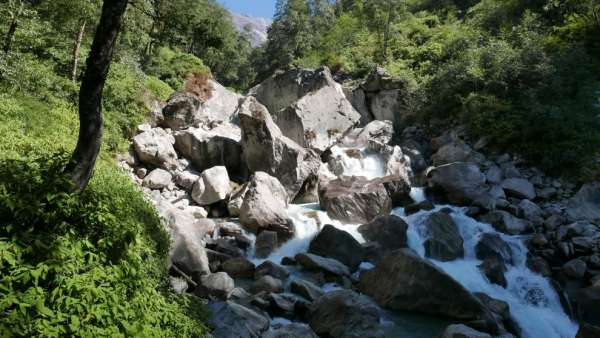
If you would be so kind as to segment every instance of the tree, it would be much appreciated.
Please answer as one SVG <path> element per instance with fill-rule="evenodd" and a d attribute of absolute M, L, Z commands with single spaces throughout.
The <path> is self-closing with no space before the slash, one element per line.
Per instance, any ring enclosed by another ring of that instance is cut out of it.
<path fill-rule="evenodd" d="M 3 52 L 7 53 L 10 51 L 13 38 L 16 32 L 19 23 L 19 19 L 22 15 L 25 10 L 25 3 L 21 0 L 9 0 L 8 3 L 7 9 L 10 19 L 10 23 L 9 28 L 6 34 L 4 41 Z"/>
<path fill-rule="evenodd" d="M 83 191 L 92 177 L 95 164 L 102 142 L 103 129 L 102 106 L 101 102 L 103 89 L 108 74 L 117 37 L 122 25 L 123 17 L 129 0 L 104 0 L 101 17 L 92 45 L 90 54 L 86 63 L 87 67 L 81 84 L 79 96 L 79 115 L 80 127 L 78 141 L 70 162 L 66 169 L 66 173 L 69 174 L 77 190 Z"/>

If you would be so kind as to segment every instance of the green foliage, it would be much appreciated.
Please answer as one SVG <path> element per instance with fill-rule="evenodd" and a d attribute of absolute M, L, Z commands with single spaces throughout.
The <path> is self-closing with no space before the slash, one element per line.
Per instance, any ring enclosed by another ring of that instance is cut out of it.
<path fill-rule="evenodd" d="M 183 90 L 183 83 L 186 76 L 193 73 L 205 73 L 210 74 L 210 70 L 202 61 L 202 60 L 191 54 L 176 51 L 166 47 L 162 47 L 157 49 L 155 53 L 144 70 L 149 74 L 155 76 L 169 85 L 174 90 Z"/>

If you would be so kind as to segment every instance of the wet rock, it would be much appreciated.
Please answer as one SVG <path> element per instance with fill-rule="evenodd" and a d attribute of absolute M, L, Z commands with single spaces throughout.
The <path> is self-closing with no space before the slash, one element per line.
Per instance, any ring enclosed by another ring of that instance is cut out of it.
<path fill-rule="evenodd" d="M 574 259 L 564 264 L 563 268 L 563 272 L 568 276 L 578 279 L 583 278 L 587 270 L 587 266 L 586 264 L 583 260 L 579 259 Z"/>
<path fill-rule="evenodd" d="M 599 326 L 595 326 L 584 323 L 580 325 L 576 338 L 595 338 L 600 337 L 600 328 Z"/>
<path fill-rule="evenodd" d="M 242 224 L 251 230 L 257 233 L 266 230 L 277 232 L 279 240 L 291 238 L 294 232 L 294 227 L 286 211 L 288 196 L 285 189 L 276 178 L 262 172 L 257 172 L 252 176 L 248 186 L 248 190 L 245 195 L 244 201 L 240 210 L 240 220 Z"/>
<path fill-rule="evenodd" d="M 526 264 L 529 269 L 545 277 L 550 277 L 552 273 L 551 269 L 549 265 L 543 258 L 536 256 L 528 256 Z"/>
<path fill-rule="evenodd" d="M 168 98 L 165 106 L 162 110 L 163 119 L 160 121 L 160 125 L 166 128 L 169 128 L 175 131 L 194 126 L 200 122 L 200 108 L 202 101 L 199 97 L 191 93 L 185 92 L 175 92 Z"/>
<path fill-rule="evenodd" d="M 488 213 L 482 216 L 480 220 L 481 222 L 490 224 L 497 230 L 507 234 L 514 235 L 523 234 L 531 229 L 531 223 L 527 221 L 514 216 L 506 211 L 500 210 L 496 210 Z"/>
<path fill-rule="evenodd" d="M 380 312 L 376 305 L 366 297 L 358 294 L 350 290 L 338 290 L 326 294 L 315 301 L 312 306 L 309 317 L 309 324 L 314 331 L 319 335 L 335 338 L 382 338 L 384 335 L 380 326 Z"/>
<path fill-rule="evenodd" d="M 177 160 L 178 156 L 173 147 L 175 141 L 171 135 L 161 128 L 154 128 L 134 136 L 132 142 L 136 153 L 140 161 L 146 164 L 156 166 L 168 170 L 174 170 L 177 166 Z"/>
<path fill-rule="evenodd" d="M 513 253 L 512 249 L 499 235 L 490 233 L 484 233 L 475 248 L 476 257 L 481 260 L 484 260 L 489 258 L 496 259 L 507 264 L 513 264 Z"/>
<path fill-rule="evenodd" d="M 261 315 L 255 311 L 233 302 L 218 302 L 208 304 L 208 309 L 211 314 L 210 318 L 208 322 L 209 326 L 213 328 L 212 335 L 215 338 L 254 338 L 258 337 L 269 328 L 270 322 L 268 318 Z"/>
<path fill-rule="evenodd" d="M 212 297 L 223 300 L 227 300 L 230 296 L 235 286 L 233 279 L 225 272 L 218 272 L 211 274 L 202 276 L 199 283 L 198 287 L 194 291 L 197 296 L 204 298 Z"/>
<path fill-rule="evenodd" d="M 212 168 L 211 168 L 204 171 L 194 185 L 191 195 L 195 202 L 202 206 L 208 205 L 227 199 L 232 189 L 231 184 L 227 170 L 224 166 L 217 166 Z"/>
<path fill-rule="evenodd" d="M 279 265 L 267 260 L 256 267 L 254 277 L 255 279 L 259 279 L 264 276 L 271 276 L 280 280 L 284 281 L 289 277 L 289 272 L 283 267 Z"/>
<path fill-rule="evenodd" d="M 575 292 L 575 299 L 577 303 L 577 310 L 580 315 L 581 319 L 585 322 L 592 325 L 600 326 L 600 313 L 598 310 L 600 307 L 600 286 L 591 286 L 586 288 L 581 289 Z"/>
<path fill-rule="evenodd" d="M 458 228 L 451 216 L 443 212 L 435 212 L 428 217 L 425 223 L 429 238 L 424 242 L 425 254 L 428 257 L 442 261 L 451 261 L 464 256 L 463 241 Z"/>
<path fill-rule="evenodd" d="M 401 248 L 407 247 L 407 236 L 408 224 L 401 219 L 401 218 L 394 215 L 386 215 L 384 216 L 379 216 L 369 223 L 362 225 L 358 228 L 359 233 L 368 241 L 377 242 L 384 251 L 392 251 Z"/>
<path fill-rule="evenodd" d="M 250 292 L 253 294 L 257 294 L 261 292 L 265 292 L 270 293 L 270 292 L 279 293 L 283 292 L 283 286 L 282 281 L 271 276 L 266 275 L 254 282 L 250 288 Z"/>
<path fill-rule="evenodd" d="M 367 146 L 369 141 L 375 141 L 381 144 L 385 145 L 389 144 L 392 139 L 394 134 L 394 130 L 393 125 L 391 121 L 387 121 L 375 120 L 366 125 L 360 132 L 356 137 L 354 141 L 353 146 L 362 147 Z"/>
<path fill-rule="evenodd" d="M 171 184 L 172 180 L 172 175 L 167 171 L 159 168 L 152 171 L 144 178 L 143 182 L 143 186 L 155 190 L 161 190 L 167 187 Z"/>
<path fill-rule="evenodd" d="M 292 292 L 301 296 L 310 301 L 314 301 L 323 295 L 324 291 L 319 287 L 311 282 L 301 279 L 296 279 L 292 281 L 290 287 Z"/>
<path fill-rule="evenodd" d="M 518 198 L 531 200 L 535 199 L 536 195 L 535 189 L 532 183 L 525 179 L 521 178 L 509 178 L 502 181 L 501 185 L 507 195 Z"/>
<path fill-rule="evenodd" d="M 409 177 L 405 174 L 402 176 L 394 175 L 390 175 L 379 178 L 374 179 L 372 183 L 381 183 L 386 190 L 392 202 L 392 207 L 402 207 L 410 203 L 413 201 L 410 195 L 411 189 L 411 185 Z"/>
<path fill-rule="evenodd" d="M 278 246 L 277 233 L 273 231 L 262 231 L 257 235 L 255 243 L 255 253 L 257 257 L 261 258 L 265 258 L 269 256 Z"/>
<path fill-rule="evenodd" d="M 350 272 L 347 266 L 340 262 L 336 260 L 331 258 L 327 258 L 312 254 L 306 254 L 300 253 L 295 256 L 295 260 L 302 266 L 306 269 L 310 271 L 320 271 L 326 274 L 334 276 L 349 276 Z"/>
<path fill-rule="evenodd" d="M 292 324 L 285 325 L 278 328 L 269 330 L 262 338 L 319 338 L 312 330 L 308 325 L 300 323 L 290 323 Z"/>
<path fill-rule="evenodd" d="M 426 211 L 433 210 L 435 207 L 432 202 L 428 200 L 425 200 L 420 202 L 407 205 L 405 208 L 405 213 L 406 215 L 410 215 L 418 212 L 424 210 Z"/>
<path fill-rule="evenodd" d="M 376 217 L 380 215 L 388 214 L 391 212 L 392 202 L 383 184 L 376 180 L 369 180 L 363 177 L 340 177 L 327 183 L 319 189 L 321 207 L 326 210 L 331 218 L 348 223 L 368 223 Z"/>
<path fill-rule="evenodd" d="M 304 305 L 307 309 L 310 306 L 308 302 L 293 294 L 287 293 L 268 293 L 265 298 L 268 303 L 267 312 L 273 316 L 286 318 L 291 319 L 295 318 L 296 312 L 296 307 L 300 308 Z M 302 303 L 307 303 L 305 304 L 300 304 Z"/>
<path fill-rule="evenodd" d="M 481 302 L 462 286 L 439 268 L 418 256 L 412 251 L 408 249 L 400 249 L 382 259 L 375 268 L 362 273 L 360 277 L 360 290 L 374 299 L 380 305 L 388 309 L 399 310 L 417 311 L 429 314 L 440 315 L 462 320 L 478 320 L 486 317 L 486 312 Z"/>
<path fill-rule="evenodd" d="M 489 334 L 477 331 L 465 325 L 461 324 L 452 324 L 447 327 L 440 337 L 441 338 L 493 338 Z"/>
<path fill-rule="evenodd" d="M 336 259 L 350 268 L 351 271 L 355 271 L 363 260 L 364 253 L 361 244 L 357 241 L 348 233 L 346 231 L 340 230 L 331 225 L 325 225 L 319 233 L 310 243 L 308 251 L 310 253 L 324 257 Z"/>
<path fill-rule="evenodd" d="M 213 239 L 211 238 L 206 240 L 206 248 L 225 254 L 230 257 L 241 257 L 244 255 L 244 251 L 236 244 L 238 244 L 234 238 L 221 238 Z"/>
<path fill-rule="evenodd" d="M 578 192 L 568 201 L 567 213 L 570 217 L 576 220 L 600 220 L 600 182 L 585 183 Z"/>
<path fill-rule="evenodd" d="M 462 205 L 467 205 L 476 204 L 489 209 L 492 205 L 491 197 L 487 191 L 487 187 L 485 186 L 486 178 L 480 171 L 477 165 L 461 162 L 457 162 L 439 166 L 434 168 L 428 173 L 429 183 L 432 187 L 443 190 L 451 203 Z"/>
<path fill-rule="evenodd" d="M 233 278 L 253 278 L 255 270 L 255 265 L 247 259 L 243 257 L 237 257 L 228 260 L 224 262 L 221 266 L 222 270 L 226 273 Z"/>
<path fill-rule="evenodd" d="M 248 97 L 240 107 L 239 115 L 242 132 L 242 143 L 245 160 L 250 172 L 265 172 L 277 178 L 286 189 L 288 196 L 286 202 L 294 199 L 304 184 L 306 180 L 316 176 L 321 165 L 320 159 L 314 151 L 305 149 L 290 139 L 284 136 L 272 119 L 269 111 L 252 97 Z"/>
<path fill-rule="evenodd" d="M 507 270 L 505 264 L 500 260 L 496 258 L 488 258 L 484 260 L 482 264 L 478 265 L 479 270 L 484 274 L 489 281 L 491 283 L 499 285 L 505 288 L 507 287 L 507 282 L 504 274 Z"/>

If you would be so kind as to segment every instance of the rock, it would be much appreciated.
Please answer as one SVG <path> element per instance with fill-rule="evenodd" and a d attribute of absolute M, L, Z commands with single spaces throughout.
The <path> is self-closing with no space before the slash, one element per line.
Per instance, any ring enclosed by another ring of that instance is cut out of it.
<path fill-rule="evenodd" d="M 246 193 L 248 189 L 248 184 L 243 184 L 232 192 L 227 206 L 228 212 L 230 217 L 239 217 L 241 207 L 243 203 Z"/>
<path fill-rule="evenodd" d="M 226 261 L 221 265 L 221 269 L 233 278 L 253 278 L 255 271 L 255 265 L 247 259 L 243 257 L 236 257 L 230 259 Z"/>
<path fill-rule="evenodd" d="M 292 324 L 285 325 L 279 328 L 269 330 L 262 338 L 319 338 L 312 330 L 308 325 L 300 323 L 290 323 Z"/>
<path fill-rule="evenodd" d="M 321 162 L 317 154 L 313 151 L 305 149 L 290 139 L 282 135 L 281 131 L 273 121 L 267 109 L 259 103 L 252 97 L 248 97 L 240 107 L 239 115 L 242 132 L 242 144 L 245 160 L 250 172 L 265 172 L 272 176 L 276 177 L 287 190 L 289 197 L 286 201 L 293 200 L 299 192 L 306 181 L 317 175 Z"/>
<path fill-rule="evenodd" d="M 341 177 L 328 182 L 319 188 L 320 203 L 322 208 L 326 210 L 329 216 L 333 219 L 348 223 L 368 223 L 378 216 L 391 213 L 392 201 L 383 184 L 376 180 L 369 180 L 363 177 Z"/>
<path fill-rule="evenodd" d="M 411 113 L 410 108 L 411 94 L 409 81 L 405 79 L 397 77 L 393 77 L 387 74 L 383 68 L 378 68 L 373 71 L 361 85 L 361 89 L 365 92 L 366 100 L 372 118 L 376 120 L 388 120 L 393 122 L 394 126 L 400 126 L 405 118 Z"/>
<path fill-rule="evenodd" d="M 436 315 L 441 315 L 460 320 L 474 320 L 487 319 L 484 307 L 481 302 L 462 286 L 439 268 L 418 256 L 412 251 L 408 249 L 400 249 L 383 258 L 376 267 L 361 274 L 359 287 L 361 291 L 370 296 L 381 306 L 393 310 L 399 310 L 416 311 Z"/>
<path fill-rule="evenodd" d="M 503 178 L 503 174 L 501 169 L 497 166 L 493 165 L 486 171 L 485 175 L 488 182 L 495 185 L 500 184 Z"/>
<path fill-rule="evenodd" d="M 314 331 L 320 336 L 325 336 L 335 338 L 377 338 L 384 337 L 380 324 L 381 315 L 379 310 L 376 305 L 366 297 L 358 294 L 350 290 L 338 290 L 327 293 L 315 301 L 312 306 L 309 317 L 309 324 Z"/>
<path fill-rule="evenodd" d="M 451 216 L 443 212 L 435 212 L 428 217 L 425 223 L 429 238 L 424 242 L 425 252 L 425 256 L 442 261 L 451 261 L 464 256 L 463 241 L 458 228 Z"/>
<path fill-rule="evenodd" d="M 436 166 L 457 162 L 476 163 L 475 154 L 471 147 L 462 142 L 452 142 L 442 146 L 432 157 L 433 165 Z"/>
<path fill-rule="evenodd" d="M 557 191 L 557 189 L 553 187 L 546 187 L 535 191 L 537 192 L 536 193 L 537 197 L 542 199 L 547 200 L 552 198 L 556 195 Z"/>
<path fill-rule="evenodd" d="M 518 218 L 507 212 L 502 210 L 495 210 L 483 215 L 480 219 L 481 222 L 490 224 L 497 230 L 507 234 L 513 235 L 517 235 L 525 233 L 531 229 L 531 223 L 525 220 Z"/>
<path fill-rule="evenodd" d="M 348 130 L 355 126 L 359 121 L 361 116 L 346 98 L 340 85 L 334 81 L 328 68 L 324 67 L 316 70 L 308 70 L 300 69 L 277 73 L 263 82 L 252 90 L 259 102 L 265 105 L 272 114 L 275 122 L 279 127 L 283 134 L 302 146 L 323 152 L 342 138 Z"/>
<path fill-rule="evenodd" d="M 146 164 L 162 168 L 166 170 L 174 170 L 177 166 L 177 160 L 178 156 L 173 147 L 175 141 L 172 136 L 167 133 L 163 128 L 154 128 L 150 130 L 137 135 L 132 140 L 135 151 L 140 161 Z"/>
<path fill-rule="evenodd" d="M 218 252 L 223 253 L 230 257 L 241 257 L 244 255 L 244 251 L 238 246 L 236 240 L 232 238 L 222 238 L 212 239 L 212 238 L 207 240 L 206 245 L 207 248 Z"/>
<path fill-rule="evenodd" d="M 314 301 L 320 297 L 325 293 L 321 288 L 314 284 L 306 280 L 300 279 L 296 279 L 292 281 L 290 287 L 292 292 L 301 296 L 310 301 Z"/>
<path fill-rule="evenodd" d="M 440 337 L 441 338 L 493 338 L 489 334 L 477 331 L 465 325 L 461 324 L 452 324 L 447 327 Z"/>
<path fill-rule="evenodd" d="M 261 337 L 261 334 L 269 328 L 270 323 L 269 319 L 248 308 L 233 302 L 218 302 L 208 304 L 208 309 L 211 314 L 208 324 L 213 328 L 212 335 L 215 338 L 254 338 Z"/>
<path fill-rule="evenodd" d="M 391 251 L 402 248 L 407 247 L 407 236 L 408 224 L 401 219 L 401 218 L 394 215 L 377 216 L 372 222 L 362 225 L 358 228 L 358 232 L 368 241 L 377 242 L 384 251 Z"/>
<path fill-rule="evenodd" d="M 433 210 L 435 207 L 431 201 L 427 200 L 423 200 L 423 201 L 407 205 L 405 208 L 405 213 L 406 215 L 410 215 L 418 212 L 422 210 L 427 210 L 425 211 Z"/>
<path fill-rule="evenodd" d="M 347 266 L 340 262 L 334 259 L 330 258 L 325 258 L 317 255 L 311 254 L 306 254 L 300 253 L 295 256 L 295 260 L 302 266 L 306 269 L 310 271 L 320 271 L 333 276 L 349 276 L 350 272 Z"/>
<path fill-rule="evenodd" d="M 331 225 L 325 225 L 319 233 L 310 243 L 308 251 L 310 253 L 324 257 L 336 259 L 350 268 L 351 271 L 355 271 L 363 260 L 364 253 L 361 244 L 357 241 L 348 233 L 346 231 L 340 230 Z"/>
<path fill-rule="evenodd" d="M 404 182 L 409 189 L 407 195 L 410 191 L 410 179 L 414 176 L 412 170 L 410 158 L 407 156 L 405 156 L 402 150 L 399 146 L 395 146 L 387 151 L 383 152 L 383 156 L 386 163 L 385 170 L 385 176 L 395 176 L 401 178 L 399 181 Z M 374 144 L 371 141 L 370 145 Z"/>
<path fill-rule="evenodd" d="M 160 125 L 166 128 L 169 128 L 175 131 L 194 126 L 200 122 L 200 108 L 202 101 L 199 97 L 191 93 L 185 92 L 175 92 L 167 99 L 167 103 L 162 110 L 163 119 L 160 121 Z"/>
<path fill-rule="evenodd" d="M 536 246 L 541 247 L 545 246 L 548 244 L 548 240 L 547 239 L 543 233 L 536 233 L 531 239 L 531 243 Z"/>
<path fill-rule="evenodd" d="M 211 274 L 202 276 L 200 282 L 198 286 L 195 290 L 195 294 L 203 298 L 214 297 L 223 300 L 227 300 L 235 287 L 234 281 L 227 273 L 223 272 L 219 272 Z"/>
<path fill-rule="evenodd" d="M 353 145 L 357 147 L 364 147 L 368 145 L 369 141 L 375 141 L 381 144 L 386 145 L 390 143 L 394 135 L 394 130 L 393 125 L 391 121 L 387 121 L 375 120 L 366 125 L 357 135 Z"/>
<path fill-rule="evenodd" d="M 250 288 L 250 292 L 253 294 L 257 294 L 261 292 L 265 292 L 270 293 L 270 292 L 279 293 L 283 292 L 283 286 L 282 281 L 271 276 L 266 275 L 254 282 Z"/>
<path fill-rule="evenodd" d="M 214 80 L 209 80 L 211 91 L 201 108 L 202 110 L 201 117 L 204 122 L 210 123 L 220 121 L 237 123 L 237 118 L 236 113 L 241 100 L 243 99 L 243 96 L 239 94 L 229 90 Z"/>
<path fill-rule="evenodd" d="M 146 168 L 138 168 L 135 172 L 137 177 L 140 179 L 144 179 L 148 172 Z"/>
<path fill-rule="evenodd" d="M 267 260 L 258 266 L 256 267 L 254 277 L 255 279 L 259 279 L 264 276 L 271 276 L 277 279 L 284 281 L 289 277 L 289 273 L 286 269 L 279 265 Z"/>
<path fill-rule="evenodd" d="M 180 155 L 191 161 L 194 166 L 197 170 L 202 171 L 217 166 L 225 166 L 230 173 L 235 176 L 245 176 L 245 166 L 242 159 L 241 132 L 240 128 L 232 124 L 225 123 L 214 125 L 201 125 L 197 128 L 190 128 L 186 130 L 179 131 L 175 133 L 175 148 Z"/>
<path fill-rule="evenodd" d="M 535 223 L 536 224 L 541 224 L 543 221 L 543 212 L 541 208 L 536 204 L 530 200 L 524 199 L 518 204 L 517 211 L 517 216 L 518 216 Z"/>
<path fill-rule="evenodd" d="M 549 265 L 543 258 L 536 256 L 528 256 L 526 264 L 529 269 L 536 273 L 548 278 L 553 274 Z"/>
<path fill-rule="evenodd" d="M 503 261 L 496 258 L 486 258 L 482 264 L 478 265 L 479 270 L 484 274 L 489 281 L 491 283 L 499 285 L 505 288 L 507 287 L 507 281 L 504 275 L 507 269 Z"/>
<path fill-rule="evenodd" d="M 491 208 L 490 196 L 487 192 L 487 188 L 485 185 L 486 178 L 480 171 L 477 165 L 460 162 L 456 162 L 436 167 L 428 173 L 429 183 L 432 187 L 441 189 L 445 192 L 448 199 L 451 203 L 462 205 L 476 204 L 488 209 Z"/>
<path fill-rule="evenodd" d="M 273 231 L 262 231 L 256 236 L 255 247 L 255 251 L 256 257 L 265 258 L 269 256 L 278 246 L 277 233 Z"/>
<path fill-rule="evenodd" d="M 204 171 L 194 185 L 191 195 L 195 202 L 202 206 L 208 205 L 227 199 L 232 190 L 231 184 L 227 170 L 224 166 L 217 166 L 212 168 L 211 168 Z"/>
<path fill-rule="evenodd" d="M 380 183 L 384 186 L 392 202 L 392 207 L 401 207 L 405 206 L 413 201 L 410 195 L 411 191 L 411 185 L 410 180 L 408 176 L 388 175 L 383 177 L 374 179 L 372 182 L 373 184 Z"/>
<path fill-rule="evenodd" d="M 344 87 L 344 93 L 346 97 L 351 103 L 361 116 L 359 124 L 360 126 L 364 126 L 373 121 L 373 117 L 368 108 L 367 105 L 365 93 L 360 87 Z"/>
<path fill-rule="evenodd" d="M 497 234 L 488 233 L 484 233 L 479 241 L 476 245 L 475 249 L 476 257 L 481 260 L 485 260 L 489 258 L 498 260 L 507 264 L 513 264 L 514 261 L 512 248 Z"/>
<path fill-rule="evenodd" d="M 185 170 L 183 171 L 179 171 L 175 173 L 174 178 L 175 183 L 187 191 L 191 191 L 193 187 L 193 186 L 199 178 L 200 176 L 196 173 L 191 171 Z"/>
<path fill-rule="evenodd" d="M 240 222 L 245 226 L 256 233 L 266 230 L 277 232 L 279 241 L 293 237 L 294 227 L 287 213 L 287 207 L 288 195 L 285 189 L 277 179 L 263 172 L 256 172 L 251 178 L 248 184 L 248 190 L 245 195 L 243 204 L 240 210 Z"/>
<path fill-rule="evenodd" d="M 172 180 L 172 175 L 168 171 L 158 168 L 149 173 L 144 179 L 142 183 L 143 186 L 155 190 L 161 190 L 169 186 Z"/>
<path fill-rule="evenodd" d="M 535 199 L 536 195 L 535 189 L 532 183 L 525 179 L 521 178 L 509 178 L 502 181 L 501 185 L 507 195 L 523 199 L 527 199 L 531 200 Z"/>
<path fill-rule="evenodd" d="M 600 326 L 600 313 L 597 311 L 600 307 L 600 286 L 592 286 L 575 291 L 575 299 L 577 303 L 577 311 L 580 315 L 581 319 L 585 322 L 592 325 Z"/>
<path fill-rule="evenodd" d="M 580 279 L 583 278 L 587 270 L 587 266 L 585 262 L 583 260 L 579 259 L 574 259 L 564 264 L 563 269 L 563 271 L 566 275 L 576 279 Z"/>
<path fill-rule="evenodd" d="M 572 218 L 576 220 L 583 220 L 596 221 L 600 220 L 600 182 L 591 182 L 583 185 L 579 191 L 568 201 L 567 208 L 567 214 Z"/>
<path fill-rule="evenodd" d="M 186 280 L 182 278 L 174 277 L 170 276 L 169 279 L 171 290 L 176 294 L 181 295 L 185 293 L 188 289 L 189 286 L 187 281 Z"/>
<path fill-rule="evenodd" d="M 595 338 L 600 337 L 600 328 L 599 326 L 595 326 L 584 323 L 582 323 L 579 328 L 578 332 L 575 338 Z"/>

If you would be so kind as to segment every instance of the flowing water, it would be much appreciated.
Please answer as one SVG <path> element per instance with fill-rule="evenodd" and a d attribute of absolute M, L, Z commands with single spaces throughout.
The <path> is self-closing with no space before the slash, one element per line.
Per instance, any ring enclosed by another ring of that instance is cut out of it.
<path fill-rule="evenodd" d="M 573 338 L 577 331 L 577 325 L 564 313 L 558 296 L 547 279 L 529 270 L 526 266 L 527 249 L 523 243 L 524 237 L 499 234 L 512 248 L 515 262 L 505 274 L 508 285 L 506 289 L 491 283 L 483 276 L 477 267 L 482 262 L 475 257 L 475 246 L 484 233 L 498 233 L 489 224 L 481 223 L 465 215 L 465 209 L 458 207 L 441 205 L 430 211 L 422 211 L 406 217 L 402 208 L 395 209 L 392 213 L 402 218 L 409 224 L 408 235 L 408 246 L 424 258 L 424 242 L 428 238 L 424 223 L 430 214 L 445 208 L 449 208 L 464 240 L 464 259 L 458 259 L 450 262 L 430 261 L 439 267 L 472 292 L 483 292 L 494 298 L 508 302 L 513 317 L 521 328 L 524 338 Z M 255 263 L 270 260 L 277 263 L 284 257 L 307 251 L 310 241 L 319 231 L 323 225 L 330 224 L 349 233 L 360 242 L 364 244 L 364 239 L 357 230 L 358 224 L 344 224 L 329 218 L 326 212 L 320 210 L 318 204 L 306 204 L 304 205 L 290 205 L 288 212 L 294 223 L 296 233 L 295 238 L 289 241 L 265 259 L 252 258 Z M 399 337 L 420 338 L 437 337 L 450 322 L 443 318 L 400 312 L 385 312 L 384 321 L 388 337 Z M 363 154 L 362 159 L 348 156 L 344 148 L 332 147 L 332 153 L 342 158 L 344 174 L 372 178 L 384 176 L 384 164 L 379 156 L 370 154 L 361 149 Z M 412 188 L 411 196 L 416 202 L 426 199 L 422 188 Z M 337 285 L 325 285 L 324 290 L 335 290 Z M 372 268 L 371 264 L 361 264 L 362 269 Z"/>

